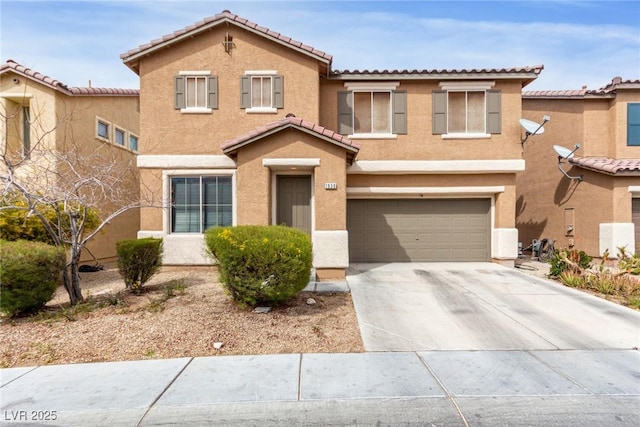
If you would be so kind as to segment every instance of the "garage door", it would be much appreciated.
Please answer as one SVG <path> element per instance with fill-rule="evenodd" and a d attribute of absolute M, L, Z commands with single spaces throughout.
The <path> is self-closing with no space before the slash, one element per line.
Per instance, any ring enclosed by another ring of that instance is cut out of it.
<path fill-rule="evenodd" d="M 358 200 L 354 199 L 347 202 L 347 227 L 349 234 L 349 244 L 350 262 L 455 261 L 490 261 L 490 199 L 430 199 Z"/>
<path fill-rule="evenodd" d="M 635 226 L 635 245 L 636 253 L 640 253 L 640 198 L 632 198 L 632 220 Z"/>

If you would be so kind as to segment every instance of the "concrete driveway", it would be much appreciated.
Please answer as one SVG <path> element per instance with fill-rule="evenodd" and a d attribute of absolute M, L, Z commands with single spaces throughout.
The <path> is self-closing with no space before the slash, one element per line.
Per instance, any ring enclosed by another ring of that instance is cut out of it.
<path fill-rule="evenodd" d="M 369 351 L 481 350 L 576 350 L 631 349 L 640 347 L 640 313 L 636 311 L 560 285 L 550 280 L 537 278 L 513 269 L 490 263 L 392 263 L 388 264 L 352 264 L 348 271 L 347 279 L 352 295 L 365 348 Z"/>

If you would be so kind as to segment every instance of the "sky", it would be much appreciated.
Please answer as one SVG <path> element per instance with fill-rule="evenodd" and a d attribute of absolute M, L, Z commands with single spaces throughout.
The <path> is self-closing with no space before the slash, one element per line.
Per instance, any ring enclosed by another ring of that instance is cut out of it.
<path fill-rule="evenodd" d="M 10 59 L 60 81 L 68 86 L 88 86 L 89 82 L 95 87 L 138 88 L 138 76 L 121 62 L 120 54 L 228 9 L 235 14 L 332 55 L 334 70 L 508 68 L 544 64 L 544 70 L 536 81 L 527 86 L 524 90 L 580 89 L 584 84 L 590 89 L 602 88 L 617 76 L 627 79 L 640 79 L 640 1 L 586 1 L 564 0 L 530 1 L 294 1 L 140 1 L 60 1 L 0 0 L 0 58 L 3 62 Z"/>

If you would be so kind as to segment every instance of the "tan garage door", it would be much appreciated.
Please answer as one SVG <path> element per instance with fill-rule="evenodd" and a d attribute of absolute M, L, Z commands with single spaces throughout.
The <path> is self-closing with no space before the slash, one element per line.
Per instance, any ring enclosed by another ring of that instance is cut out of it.
<path fill-rule="evenodd" d="M 347 227 L 349 234 L 349 244 L 350 262 L 453 261 L 490 261 L 490 199 L 400 199 L 360 200 L 354 199 L 347 202 Z"/>
<path fill-rule="evenodd" d="M 632 201 L 632 220 L 635 225 L 635 247 L 636 253 L 640 253 L 640 199 L 635 197 Z"/>

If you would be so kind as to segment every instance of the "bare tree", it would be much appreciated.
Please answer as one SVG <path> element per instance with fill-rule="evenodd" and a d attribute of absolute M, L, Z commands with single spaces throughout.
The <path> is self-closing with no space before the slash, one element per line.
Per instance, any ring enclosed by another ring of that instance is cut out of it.
<path fill-rule="evenodd" d="M 93 138 L 78 140 L 74 137 L 73 110 L 57 117 L 54 122 L 44 120 L 42 111 L 31 112 L 30 117 L 25 118 L 25 112 L 15 108 L 11 109 L 4 104 L 0 116 L 5 128 L 0 141 L 0 174 L 1 192 L 0 209 L 22 209 L 39 219 L 55 244 L 65 248 L 67 255 L 67 263 L 63 276 L 65 288 L 69 295 L 71 305 L 83 301 L 80 285 L 79 268 L 81 253 L 89 241 L 108 224 L 123 213 L 140 207 L 139 184 L 134 155 L 109 143 L 100 143 Z M 23 126 L 25 120 L 29 120 L 30 128 L 27 142 L 24 132 L 11 130 L 12 123 Z M 52 211 L 56 214 L 47 216 Z"/>

